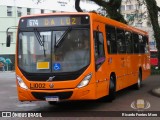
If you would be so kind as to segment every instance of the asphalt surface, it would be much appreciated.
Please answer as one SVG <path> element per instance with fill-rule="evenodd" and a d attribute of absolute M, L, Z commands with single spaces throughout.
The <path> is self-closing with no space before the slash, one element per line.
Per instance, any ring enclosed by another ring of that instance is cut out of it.
<path fill-rule="evenodd" d="M 106 118 L 111 120 L 113 119 L 117 119 L 128 120 L 128 118 L 120 118 L 116 117 L 116 112 L 121 111 L 138 111 L 137 108 L 131 108 L 134 107 L 135 102 L 140 99 L 143 99 L 144 101 L 149 103 L 149 107 L 144 107 L 146 108 L 142 110 L 144 111 L 156 111 L 160 114 L 160 105 L 159 103 L 160 99 L 158 95 L 159 93 L 160 79 L 160 75 L 157 75 L 151 76 L 144 81 L 143 80 L 142 88 L 139 90 L 135 90 L 132 88 L 128 88 L 118 92 L 116 98 L 113 102 L 102 102 L 101 100 L 93 101 L 77 101 L 63 102 L 57 105 L 53 105 L 53 106 L 49 105 L 48 103 L 44 101 L 26 102 L 22 102 L 18 101 L 15 80 L 15 73 L 13 72 L 0 72 L 0 111 L 14 111 L 27 112 L 25 111 L 34 112 L 40 112 L 44 113 L 45 111 L 45 116 L 51 116 L 51 118 L 49 117 L 45 118 L 45 120 L 55 119 L 64 119 L 71 120 L 71 119 L 75 120 L 84 119 L 87 117 L 87 119 L 91 120 L 95 119 L 99 120 L 106 119 L 105 117 L 109 114 L 109 116 L 113 116 L 110 118 Z M 29 118 L 22 118 L 25 120 L 29 120 Z M 135 117 L 134 120 L 139 118 Z M 152 119 L 149 116 L 149 120 Z M 144 117 L 140 119 L 144 120 Z M 152 118 L 154 119 L 156 120 L 158 118 Z M 44 119 L 42 118 L 36 118 L 39 119 Z M 17 119 L 21 119 L 19 118 L 14 118 Z M 5 119 L 8 120 L 8 118 Z M 111 112 L 114 111 L 113 113 Z M 78 114 L 75 113 L 77 112 Z M 129 119 L 131 118 L 130 116 Z M 12 117 L 11 120 L 13 119 Z"/>

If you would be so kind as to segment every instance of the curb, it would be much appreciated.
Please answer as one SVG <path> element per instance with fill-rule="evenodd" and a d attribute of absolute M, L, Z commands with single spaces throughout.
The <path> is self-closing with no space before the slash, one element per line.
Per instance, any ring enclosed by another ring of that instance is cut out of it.
<path fill-rule="evenodd" d="M 156 88 L 152 90 L 153 95 L 158 96 L 156 97 L 160 97 L 160 88 Z"/>

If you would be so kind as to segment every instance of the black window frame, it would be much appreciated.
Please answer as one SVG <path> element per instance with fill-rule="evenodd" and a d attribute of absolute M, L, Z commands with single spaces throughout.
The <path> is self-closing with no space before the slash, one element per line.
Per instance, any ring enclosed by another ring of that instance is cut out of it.
<path fill-rule="evenodd" d="M 126 44 L 124 32 L 124 29 L 118 28 L 116 29 L 117 43 L 117 53 L 120 54 L 126 54 Z M 119 33 L 118 34 L 118 32 L 119 32 Z M 119 34 L 121 35 L 118 35 Z"/>
<path fill-rule="evenodd" d="M 139 38 L 137 33 L 133 32 L 132 35 L 133 42 L 134 50 L 134 54 L 138 54 L 139 52 Z"/>
<path fill-rule="evenodd" d="M 100 32 L 100 31 L 93 31 L 94 34 L 94 49 L 95 49 L 94 55 L 95 54 L 95 66 L 96 68 L 95 69 L 98 70 L 100 67 L 104 62 L 106 57 L 105 55 L 105 47 L 104 47 L 104 35 L 103 35 L 103 32 Z M 100 34 L 103 36 L 100 38 L 100 36 L 99 36 Z M 101 39 L 102 41 L 99 40 Z M 103 40 L 101 38 L 103 38 Z M 102 48 L 100 48 L 101 46 Z"/>
<path fill-rule="evenodd" d="M 106 36 L 107 40 L 106 38 L 107 42 L 106 40 L 107 45 L 107 49 L 109 54 L 117 54 L 117 41 L 116 37 L 117 39 L 116 34 L 116 28 L 112 26 L 108 25 L 105 26 L 106 32 Z"/>
<path fill-rule="evenodd" d="M 135 53 L 134 52 L 134 48 L 133 43 L 134 43 L 132 37 L 132 32 L 130 31 L 125 31 L 125 35 L 126 49 L 126 53 L 131 54 Z M 129 35 L 131 36 L 126 36 Z M 130 34 L 127 34 L 128 33 Z M 129 39 L 129 37 L 130 37 L 130 38 Z"/>

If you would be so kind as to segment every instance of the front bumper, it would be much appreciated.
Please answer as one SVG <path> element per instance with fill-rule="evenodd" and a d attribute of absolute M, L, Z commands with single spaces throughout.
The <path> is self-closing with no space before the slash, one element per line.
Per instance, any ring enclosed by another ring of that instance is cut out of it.
<path fill-rule="evenodd" d="M 69 100 L 92 100 L 96 99 L 96 89 L 95 85 L 97 84 L 90 84 L 82 88 L 67 89 L 55 90 L 32 90 L 28 89 L 26 90 L 18 86 L 17 85 L 18 95 L 18 99 L 21 101 L 45 101 L 45 97 L 48 96 L 58 96 L 60 100 L 60 101 Z"/>

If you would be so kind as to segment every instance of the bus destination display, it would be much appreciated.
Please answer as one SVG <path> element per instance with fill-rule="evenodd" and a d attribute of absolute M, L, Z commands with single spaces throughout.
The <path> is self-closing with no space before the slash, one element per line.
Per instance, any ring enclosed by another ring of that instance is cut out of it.
<path fill-rule="evenodd" d="M 88 16 L 82 17 L 84 16 L 56 16 L 52 17 L 43 17 L 37 18 L 39 17 L 35 18 L 28 18 L 27 21 L 26 21 L 22 19 L 21 18 L 21 22 L 22 24 L 26 23 L 26 25 L 24 26 L 29 27 L 46 27 L 61 26 L 70 26 L 75 25 L 88 24 L 89 22 L 89 18 Z"/>

